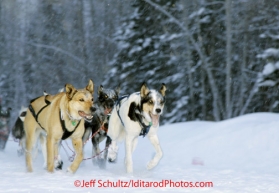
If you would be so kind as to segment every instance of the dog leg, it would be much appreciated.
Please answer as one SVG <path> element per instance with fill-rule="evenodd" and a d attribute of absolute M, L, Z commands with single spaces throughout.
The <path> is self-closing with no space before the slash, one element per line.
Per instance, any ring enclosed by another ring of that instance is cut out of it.
<path fill-rule="evenodd" d="M 118 149 L 117 142 L 113 140 L 112 139 L 111 144 L 108 149 L 108 161 L 111 162 L 115 162 L 117 158 Z"/>
<path fill-rule="evenodd" d="M 28 173 L 33 171 L 32 166 L 32 154 L 31 156 L 32 148 L 33 148 L 35 139 L 36 123 L 34 119 L 30 113 L 31 112 L 27 113 L 26 118 L 24 124 L 25 133 L 26 139 L 26 143 L 25 147 L 26 147 L 25 151 L 26 165 Z"/>
<path fill-rule="evenodd" d="M 63 164 L 63 162 L 59 154 L 62 141 L 60 140 L 56 142 L 55 145 L 55 152 L 54 156 L 55 154 L 55 158 L 54 165 L 56 170 L 62 170 Z"/>
<path fill-rule="evenodd" d="M 80 138 L 75 138 L 77 139 L 72 139 L 72 144 L 75 150 L 76 156 L 73 162 L 69 168 L 66 170 L 71 173 L 75 173 L 83 159 L 83 148 L 82 139 Z"/>
<path fill-rule="evenodd" d="M 149 162 L 147 165 L 147 169 L 149 169 L 149 170 L 155 167 L 158 163 L 162 157 L 163 155 L 159 142 L 158 136 L 156 135 L 150 135 L 152 136 L 148 136 L 148 137 L 150 141 L 154 147 L 156 151 L 156 153 L 153 159 L 150 161 Z"/>
<path fill-rule="evenodd" d="M 92 157 L 95 156 L 93 159 L 92 158 L 93 165 L 97 165 L 97 161 L 99 156 L 98 154 L 100 153 L 100 151 L 98 143 L 99 143 L 95 138 L 94 136 L 92 139 Z M 97 155 L 98 155 L 97 158 L 96 155 Z"/>
<path fill-rule="evenodd" d="M 55 142 L 51 135 L 47 135 L 47 171 L 50 172 L 54 172 L 54 156 L 55 152 L 54 151 L 54 146 Z"/>
<path fill-rule="evenodd" d="M 138 142 L 138 137 L 135 137 L 133 141 L 132 142 L 132 153 L 133 153 L 135 149 Z"/>
<path fill-rule="evenodd" d="M 45 170 L 47 166 L 47 154 L 46 139 L 46 135 L 45 137 L 42 133 L 40 136 L 40 141 L 42 152 L 44 158 L 44 162 L 43 167 Z"/>
<path fill-rule="evenodd" d="M 127 173 L 133 173 L 133 165 L 132 156 L 133 144 L 134 138 L 135 140 L 134 136 L 127 136 L 125 142 L 125 149 L 126 153 L 125 158 L 126 169 Z"/>
<path fill-rule="evenodd" d="M 26 146 L 25 153 L 26 161 L 27 171 L 29 172 L 33 172 L 32 165 L 32 150 L 34 138 L 32 134 L 31 133 L 29 137 L 28 135 L 30 134 L 26 134 L 26 138 L 27 138 L 26 142 Z"/>
<path fill-rule="evenodd" d="M 92 129 L 87 129 L 86 127 L 84 134 L 82 138 L 83 145 L 84 147 L 85 143 L 89 140 L 89 137 L 92 131 L 90 130 Z"/>
<path fill-rule="evenodd" d="M 107 136 L 106 142 L 105 149 L 103 153 L 103 158 L 98 159 L 98 162 L 99 168 L 104 169 L 106 168 L 106 163 L 108 152 L 108 148 L 111 142 L 111 141 L 110 137 Z"/>
<path fill-rule="evenodd" d="M 19 148 L 18 146 L 17 152 L 19 157 L 23 155 L 25 152 L 25 143 L 26 145 L 25 135 L 21 140 L 20 138 L 19 144 Z"/>
<path fill-rule="evenodd" d="M 108 135 L 107 137 L 106 144 L 105 146 L 106 150 L 104 152 L 104 160 L 107 160 L 108 154 L 108 149 L 111 143 L 111 139 Z"/>

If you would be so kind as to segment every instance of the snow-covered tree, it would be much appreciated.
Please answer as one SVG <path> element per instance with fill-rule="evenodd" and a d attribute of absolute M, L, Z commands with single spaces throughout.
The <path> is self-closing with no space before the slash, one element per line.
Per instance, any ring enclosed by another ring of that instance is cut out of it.
<path fill-rule="evenodd" d="M 264 66 L 263 70 L 258 75 L 258 81 L 257 79 L 258 86 L 264 95 L 265 102 L 267 107 L 269 111 L 279 111 L 279 99 L 278 95 L 279 83 L 279 49 L 277 48 L 269 48 L 263 51 L 263 53 L 258 55 L 257 57 L 263 59 L 266 63 Z"/>
<path fill-rule="evenodd" d="M 164 120 L 173 122 L 181 120 L 184 112 L 186 112 L 185 106 L 187 103 L 187 96 L 183 96 L 181 91 L 185 77 L 185 70 L 183 65 L 179 64 L 178 57 L 176 53 L 176 44 L 181 37 L 180 30 L 172 22 L 169 18 L 144 1 L 140 0 L 135 0 L 133 6 L 135 11 L 131 16 L 125 19 L 115 34 L 115 39 L 118 43 L 118 47 L 119 51 L 110 63 L 111 69 L 108 73 L 106 83 L 110 85 L 115 84 L 121 84 L 121 93 L 124 94 L 139 91 L 141 83 L 145 81 L 151 87 L 158 89 L 163 81 L 167 86 L 167 102 Z M 155 2 L 174 15 L 179 16 L 180 11 L 176 4 L 176 0 L 156 0 Z M 180 108 L 184 108 L 183 112 Z"/>

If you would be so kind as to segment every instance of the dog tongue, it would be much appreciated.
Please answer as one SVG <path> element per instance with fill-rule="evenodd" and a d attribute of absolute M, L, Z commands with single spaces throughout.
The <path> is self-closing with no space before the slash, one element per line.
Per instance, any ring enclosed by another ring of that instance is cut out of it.
<path fill-rule="evenodd" d="M 159 122 L 160 115 L 153 115 L 151 112 L 150 116 L 151 114 L 152 124 L 155 128 L 156 127 L 158 126 Z"/>

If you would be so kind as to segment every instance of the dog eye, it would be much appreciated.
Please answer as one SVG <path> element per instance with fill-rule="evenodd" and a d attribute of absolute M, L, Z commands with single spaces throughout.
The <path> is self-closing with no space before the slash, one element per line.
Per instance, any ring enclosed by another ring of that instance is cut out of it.
<path fill-rule="evenodd" d="M 79 100 L 79 101 L 84 102 L 84 99 L 82 98 L 80 99 Z"/>
<path fill-rule="evenodd" d="M 153 104 L 153 101 L 151 100 L 149 100 L 149 104 Z"/>
<path fill-rule="evenodd" d="M 108 97 L 108 95 L 105 95 L 106 100 Z"/>

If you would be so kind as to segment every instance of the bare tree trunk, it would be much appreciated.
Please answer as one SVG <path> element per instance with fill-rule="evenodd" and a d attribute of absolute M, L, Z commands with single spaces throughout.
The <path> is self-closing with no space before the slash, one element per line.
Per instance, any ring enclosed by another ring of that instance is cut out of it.
<path fill-rule="evenodd" d="M 203 120 L 206 120 L 207 118 L 207 112 L 206 97 L 205 99 L 206 95 L 206 88 L 205 75 L 205 71 L 203 70 L 201 71 L 202 87 L 202 97 L 201 101 L 202 105 L 202 110 Z"/>
<path fill-rule="evenodd" d="M 211 70 L 211 65 L 208 58 L 205 53 L 204 51 L 203 44 L 203 38 L 202 38 L 200 26 L 201 26 L 200 20 L 198 18 L 197 22 L 198 34 L 198 46 L 200 47 L 201 51 L 200 58 L 202 62 L 203 66 L 203 68 L 205 71 L 208 77 L 212 95 L 213 95 L 213 114 L 215 121 L 220 121 L 221 119 L 220 107 L 221 108 L 222 108 L 221 101 L 219 95 L 219 90 L 215 82 L 214 76 Z M 198 3 L 200 4 L 201 2 L 199 1 Z M 199 5 L 198 7 L 200 7 Z M 222 110 L 221 111 L 222 113 Z"/>
<path fill-rule="evenodd" d="M 232 38 L 231 19 L 231 0 L 226 0 L 225 4 L 226 16 L 226 58 L 226 101 L 226 117 L 227 119 L 231 118 L 232 114 L 232 110 L 231 91 L 232 80 L 231 73 L 231 67 L 232 49 Z"/>
<path fill-rule="evenodd" d="M 243 25 L 242 24 L 243 32 L 243 39 L 242 43 L 243 45 L 242 54 L 243 52 L 241 66 L 240 72 L 241 70 L 240 83 L 240 92 L 238 108 L 237 113 L 239 113 L 244 104 L 245 91 L 246 85 L 245 80 L 246 74 L 245 69 L 247 65 L 248 49 L 248 17 L 248 12 L 244 17 L 242 21 Z M 247 2 L 243 2 L 243 3 L 245 6 L 245 10 L 247 10 Z"/>
<path fill-rule="evenodd" d="M 189 106 L 190 112 L 189 110 L 190 116 L 190 120 L 194 120 L 195 116 L 194 112 L 194 82 L 192 74 L 192 67 L 191 50 L 189 40 L 186 36 L 185 40 L 186 54 L 185 52 L 186 58 L 186 60 L 185 60 L 188 78 L 189 88 L 189 93 L 190 103 L 188 104 Z M 182 1 L 184 5 L 184 14 L 183 19 L 184 17 L 184 22 L 185 28 L 188 28 L 189 22 L 188 18 L 189 16 L 189 12 L 188 14 L 189 8 L 187 8 L 188 2 L 189 1 Z"/>
<path fill-rule="evenodd" d="M 15 104 L 19 105 L 25 105 L 26 99 L 27 101 L 26 94 L 26 86 L 24 81 L 23 78 L 24 71 L 23 66 L 26 61 L 25 45 L 26 39 L 26 18 L 27 4 L 26 0 L 17 0 L 16 5 L 17 3 L 18 14 L 20 15 L 19 20 L 19 35 L 20 41 L 18 41 L 13 45 L 15 45 L 14 50 L 16 54 L 14 56 L 14 64 L 13 62 L 15 73 L 15 100 Z"/>

